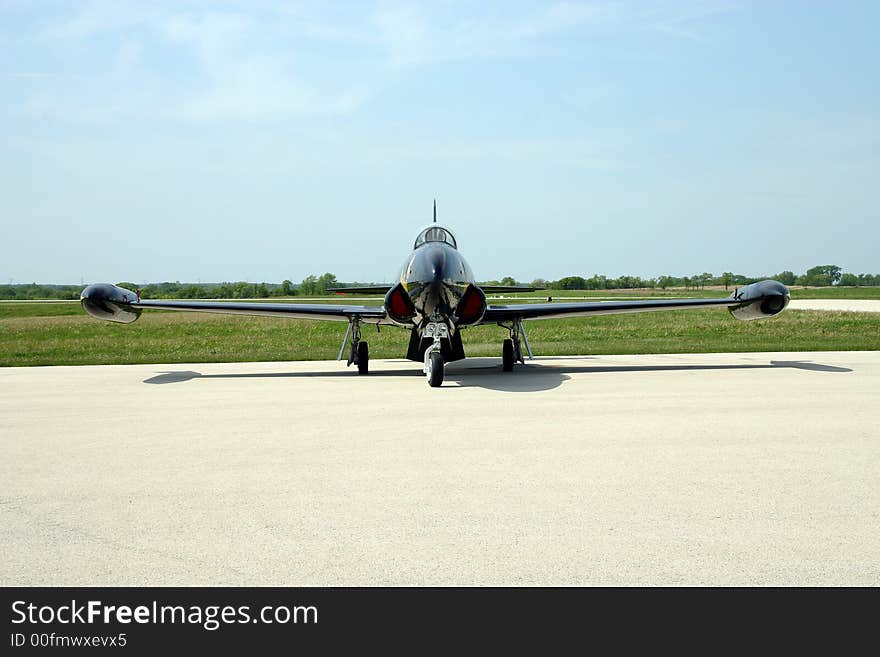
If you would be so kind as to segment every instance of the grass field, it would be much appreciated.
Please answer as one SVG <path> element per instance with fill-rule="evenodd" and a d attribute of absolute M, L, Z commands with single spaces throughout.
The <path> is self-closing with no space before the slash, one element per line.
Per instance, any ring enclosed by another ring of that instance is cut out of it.
<path fill-rule="evenodd" d="M 307 360 L 335 358 L 345 331 L 345 323 L 187 313 L 146 311 L 138 321 L 129 325 L 102 322 L 85 315 L 78 303 L 30 303 L 0 303 L 0 366 Z M 788 311 L 767 321 L 737 322 L 722 308 L 526 322 L 526 327 L 534 352 L 540 355 L 829 350 L 880 350 L 880 313 Z M 383 326 L 380 333 L 368 325 L 363 331 L 373 358 L 401 358 L 406 350 L 408 331 Z M 506 331 L 494 325 L 463 331 L 466 354 L 470 356 L 498 356 Z"/>

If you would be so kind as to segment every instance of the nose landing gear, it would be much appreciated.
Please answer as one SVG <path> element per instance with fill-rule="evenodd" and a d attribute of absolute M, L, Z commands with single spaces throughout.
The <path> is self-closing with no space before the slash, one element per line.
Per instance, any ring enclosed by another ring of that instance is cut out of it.
<path fill-rule="evenodd" d="M 435 322 L 427 324 L 422 334 L 422 338 L 433 338 L 433 344 L 426 349 L 424 359 L 424 365 L 423 370 L 431 387 L 441 387 L 444 377 L 444 361 L 441 350 L 441 339 L 445 338 L 449 339 L 449 331 L 448 327 L 445 323 Z"/>
<path fill-rule="evenodd" d="M 424 369 L 430 387 L 441 387 L 444 377 L 444 361 L 440 351 L 430 351 L 426 353 Z"/>

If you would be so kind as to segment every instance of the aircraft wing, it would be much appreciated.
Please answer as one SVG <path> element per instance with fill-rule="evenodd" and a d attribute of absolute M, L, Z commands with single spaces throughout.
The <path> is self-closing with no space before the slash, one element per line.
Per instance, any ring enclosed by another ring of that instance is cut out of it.
<path fill-rule="evenodd" d="M 778 281 L 767 280 L 740 288 L 732 295 L 726 298 L 680 299 L 660 299 L 592 302 L 559 302 L 506 305 L 489 305 L 480 323 L 491 323 L 548 318 L 559 318 L 669 310 L 715 307 L 726 307 L 739 319 L 756 319 L 777 314 L 787 306 L 790 298 L 788 289 Z"/>
<path fill-rule="evenodd" d="M 521 319 L 559 318 L 654 311 L 687 308 L 701 308 L 719 306 L 727 306 L 731 304 L 730 299 L 660 299 L 654 300 L 548 303 L 505 305 L 489 305 L 483 317 L 483 323 L 491 323 Z"/>
<path fill-rule="evenodd" d="M 139 300 L 135 292 L 109 284 L 95 284 L 87 287 L 81 294 L 81 302 L 85 310 L 96 318 L 125 323 L 135 321 L 143 309 L 157 309 L 290 318 L 341 321 L 347 322 L 355 315 L 366 321 L 383 321 L 386 317 L 384 306 L 372 306 L 325 304 L 275 303 L 232 301 L 168 300 Z"/>
<path fill-rule="evenodd" d="M 529 292 L 535 291 L 543 288 L 539 288 L 527 286 L 515 286 L 493 285 L 479 285 L 480 289 L 487 294 L 502 294 L 506 293 Z"/>

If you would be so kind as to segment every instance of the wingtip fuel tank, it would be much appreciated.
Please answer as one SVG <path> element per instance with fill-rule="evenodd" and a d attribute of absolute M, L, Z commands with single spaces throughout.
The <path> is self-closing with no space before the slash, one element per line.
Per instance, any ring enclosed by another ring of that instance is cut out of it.
<path fill-rule="evenodd" d="M 737 305 L 730 306 L 730 312 L 737 320 L 754 320 L 773 316 L 782 312 L 788 305 L 790 301 L 790 292 L 784 284 L 774 280 L 764 280 L 737 289 L 730 298 L 741 303 Z"/>
<path fill-rule="evenodd" d="M 131 323 L 138 319 L 141 313 L 141 308 L 137 307 L 138 296 L 135 292 L 110 284 L 92 284 L 84 289 L 80 297 L 81 305 L 88 314 L 98 319 L 122 323 Z"/>

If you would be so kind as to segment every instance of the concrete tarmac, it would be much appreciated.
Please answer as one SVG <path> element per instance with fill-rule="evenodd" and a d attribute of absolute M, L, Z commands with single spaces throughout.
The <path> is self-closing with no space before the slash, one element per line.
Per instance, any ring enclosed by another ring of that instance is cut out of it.
<path fill-rule="evenodd" d="M 500 372 L 500 359 L 473 359 L 449 366 L 444 387 L 431 390 L 415 362 L 373 361 L 371 376 L 359 377 L 339 362 L 319 362 L 0 368 L 0 585 L 178 585 L 584 584 L 880 584 L 880 351 L 560 357 L 536 359 L 510 375 Z"/>
<path fill-rule="evenodd" d="M 789 309 L 800 310 L 813 310 L 834 311 L 857 312 L 880 312 L 880 300 L 842 299 L 795 299 L 790 300 Z"/>

